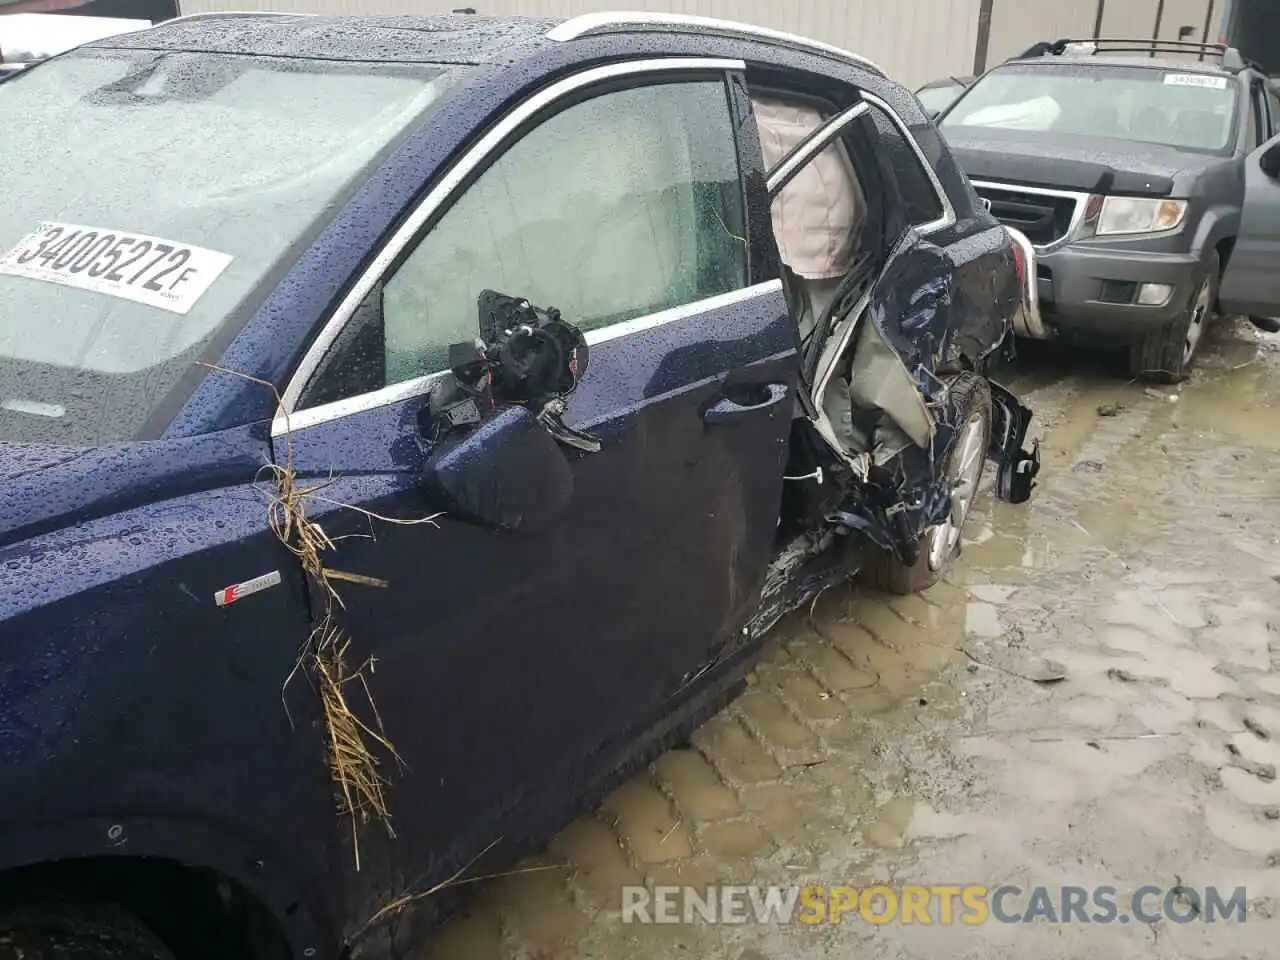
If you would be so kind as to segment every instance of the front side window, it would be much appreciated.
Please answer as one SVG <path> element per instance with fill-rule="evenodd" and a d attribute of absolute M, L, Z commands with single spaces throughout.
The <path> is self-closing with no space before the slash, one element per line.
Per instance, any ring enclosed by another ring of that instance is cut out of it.
<path fill-rule="evenodd" d="M 721 79 L 652 84 L 600 95 L 565 108 L 524 135 L 468 186 L 352 320 L 303 400 L 313 405 L 446 370 L 449 345 L 477 336 L 477 298 L 486 288 L 526 299 L 537 306 L 559 308 L 565 319 L 589 331 L 739 289 L 747 284 L 743 199 L 726 88 Z"/>
<path fill-rule="evenodd" d="M 0 169 L 4 176 L 0 209 L 0 439 L 94 445 L 133 439 L 160 410 L 172 409 L 196 359 L 209 359 L 232 336 L 277 274 L 333 214 L 381 155 L 423 116 L 457 72 L 430 66 L 408 67 L 195 53 L 85 49 L 43 63 L 0 85 Z"/>
<path fill-rule="evenodd" d="M 1252 139 L 1252 146 L 1259 146 L 1269 139 L 1270 122 L 1268 114 L 1268 105 L 1265 99 L 1261 82 L 1255 81 L 1251 88 L 1251 103 L 1252 107 L 1254 135 Z"/>
<path fill-rule="evenodd" d="M 1265 90 L 1271 122 L 1270 136 L 1275 136 L 1280 133 L 1280 94 L 1274 84 L 1269 83 L 1265 86 Z"/>
<path fill-rule="evenodd" d="M 1102 137 L 1148 143 L 1201 152 L 1224 152 L 1231 146 L 1236 113 L 1236 85 L 1227 76 L 1211 73 L 1093 63 L 1086 64 L 1015 64 L 997 68 L 978 81 L 940 121 L 944 131 L 957 128 L 1049 132 L 1091 138 Z"/>

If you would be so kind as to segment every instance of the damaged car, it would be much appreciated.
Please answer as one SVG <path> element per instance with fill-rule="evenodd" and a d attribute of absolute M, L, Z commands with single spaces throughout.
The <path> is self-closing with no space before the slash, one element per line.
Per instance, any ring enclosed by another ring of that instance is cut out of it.
<path fill-rule="evenodd" d="M 85 45 L 8 80 L 0 104 L 5 201 L 0 211 L 0 793 L 0 954 L 136 960 L 406 956 L 420 930 L 449 908 L 451 887 L 537 848 L 565 819 L 721 707 L 741 687 L 770 627 L 786 612 L 859 573 L 900 594 L 929 587 L 953 565 L 988 461 L 999 499 L 1026 502 L 1040 468 L 1029 408 L 991 377 L 1026 321 L 1027 256 L 983 207 L 914 96 L 860 56 L 786 33 L 696 17 L 607 13 L 563 21 L 476 17 L 195 16 Z"/>
<path fill-rule="evenodd" d="M 1035 261 L 1028 336 L 1126 350 L 1132 376 L 1175 383 L 1190 375 L 1210 324 L 1227 309 L 1222 295 L 1239 245 L 1246 192 L 1245 167 L 1256 150 L 1280 130 L 1280 88 L 1232 47 L 1190 41 L 1101 39 L 1043 43 L 979 77 L 941 116 L 940 127 L 980 196 Z M 1250 319 L 1265 331 L 1280 329 L 1272 317 L 1254 313 Z"/>

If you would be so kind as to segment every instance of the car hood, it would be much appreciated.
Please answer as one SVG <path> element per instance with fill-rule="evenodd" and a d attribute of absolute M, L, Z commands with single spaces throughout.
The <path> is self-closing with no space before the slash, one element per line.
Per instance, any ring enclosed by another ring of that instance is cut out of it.
<path fill-rule="evenodd" d="M 1000 181 L 1097 193 L 1118 193 L 1149 196 L 1169 196 L 1180 173 L 1202 169 L 1221 160 L 1215 156 L 1183 152 L 1170 147 L 1104 138 L 1090 138 L 1086 141 L 1077 136 L 986 128 L 946 127 L 943 132 L 960 166 L 971 179 Z"/>
<path fill-rule="evenodd" d="M 265 426 L 259 424 L 192 438 L 119 444 L 89 448 L 49 444 L 0 441 L 0 548 L 52 529 L 79 524 L 103 515 L 153 501 L 250 479 L 271 458 Z"/>

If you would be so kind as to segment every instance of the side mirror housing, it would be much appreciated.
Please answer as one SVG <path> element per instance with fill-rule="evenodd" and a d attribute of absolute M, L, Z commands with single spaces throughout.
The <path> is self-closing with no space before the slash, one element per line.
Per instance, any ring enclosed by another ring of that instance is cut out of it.
<path fill-rule="evenodd" d="M 1274 179 L 1280 179 L 1280 143 L 1277 143 L 1263 153 L 1260 159 L 1260 165 L 1264 173 L 1268 176 Z"/>
<path fill-rule="evenodd" d="M 529 409 L 517 405 L 504 407 L 465 434 L 445 436 L 431 452 L 424 467 L 422 485 L 429 498 L 452 517 L 489 527 L 509 531 L 537 532 L 557 522 L 573 496 L 574 474 L 558 442 Z"/>

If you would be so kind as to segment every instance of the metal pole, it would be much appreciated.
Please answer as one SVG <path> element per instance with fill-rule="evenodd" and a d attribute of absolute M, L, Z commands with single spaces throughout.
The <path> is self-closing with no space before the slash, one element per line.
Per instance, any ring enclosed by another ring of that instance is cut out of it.
<path fill-rule="evenodd" d="M 1216 0 L 1209 0 L 1207 7 L 1202 34 L 1202 43 L 1209 43 L 1209 30 L 1212 22 Z M 1203 61 L 1204 57 L 1204 53 L 1202 52 L 1199 59 Z"/>
<path fill-rule="evenodd" d="M 1101 37 L 1105 14 L 1106 0 L 1097 0 L 1096 13 L 1092 36 L 1095 40 Z"/>
<path fill-rule="evenodd" d="M 1156 54 L 1156 46 L 1155 41 L 1159 40 L 1159 35 L 1163 18 L 1165 4 L 1165 0 L 1158 0 L 1157 5 L 1152 37 L 1151 57 L 1154 58 Z"/>
<path fill-rule="evenodd" d="M 973 75 L 979 75 L 986 72 L 989 47 L 994 0 L 980 0 L 973 68 Z"/>

